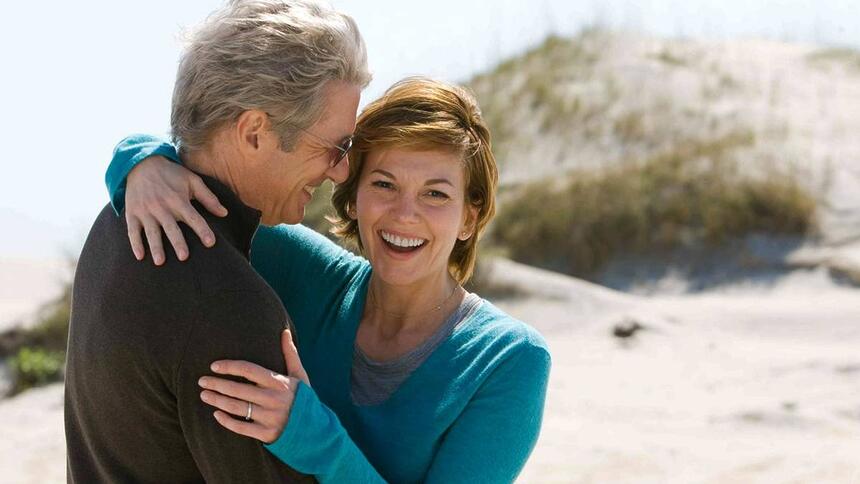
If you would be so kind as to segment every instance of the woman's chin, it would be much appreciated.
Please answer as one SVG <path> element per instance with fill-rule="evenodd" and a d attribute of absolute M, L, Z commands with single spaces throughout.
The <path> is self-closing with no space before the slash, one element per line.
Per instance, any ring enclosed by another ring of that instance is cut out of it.
<path fill-rule="evenodd" d="M 371 262 L 374 276 L 379 279 L 387 285 L 396 286 L 408 286 L 413 284 L 421 279 L 420 274 L 402 267 L 391 267 L 385 264 L 374 265 L 372 261 Z"/>

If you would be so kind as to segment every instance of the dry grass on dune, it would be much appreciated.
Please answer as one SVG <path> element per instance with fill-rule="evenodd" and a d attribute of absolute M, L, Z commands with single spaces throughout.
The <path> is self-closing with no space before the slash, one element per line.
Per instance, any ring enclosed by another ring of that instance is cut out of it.
<path fill-rule="evenodd" d="M 611 167 L 602 170 L 573 172 L 560 183 L 544 181 L 529 184 L 505 202 L 493 227 L 492 242 L 504 248 L 514 260 L 583 277 L 591 275 L 617 254 L 671 248 L 694 244 L 718 245 L 731 239 L 753 233 L 788 235 L 807 235 L 815 229 L 816 199 L 793 174 L 774 171 L 765 177 L 751 177 L 743 174 L 731 154 L 736 148 L 753 143 L 755 138 L 749 133 L 735 133 L 712 140 L 691 140 L 679 143 L 675 149 L 640 162 Z"/>

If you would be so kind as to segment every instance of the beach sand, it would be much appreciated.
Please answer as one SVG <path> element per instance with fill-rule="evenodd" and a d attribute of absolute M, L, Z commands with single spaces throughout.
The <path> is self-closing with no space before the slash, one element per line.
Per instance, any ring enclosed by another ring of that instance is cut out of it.
<path fill-rule="evenodd" d="M 730 287 L 695 295 L 633 296 L 578 280 L 502 260 L 496 262 L 491 276 L 494 283 L 519 286 L 526 294 L 519 298 L 496 301 L 499 306 L 538 328 L 551 346 L 553 365 L 541 438 L 519 482 L 729 484 L 860 483 L 860 318 L 860 289 L 835 285 L 824 270 L 796 271 L 766 287 Z M 4 429 L 0 452 L 3 483 L 41 483 L 64 481 L 64 451 L 62 421 L 62 385 L 55 384 L 0 402 L 0 428 Z M 615 323 L 633 319 L 645 328 L 622 340 L 611 334 Z"/>
<path fill-rule="evenodd" d="M 618 301 L 584 308 L 576 302 L 581 286 L 571 287 L 571 301 L 533 298 L 499 302 L 504 309 L 538 327 L 547 338 L 554 358 L 542 436 L 520 482 L 729 484 L 752 483 L 860 483 L 860 330 L 860 290 L 827 285 L 827 273 L 818 270 L 790 276 L 773 287 L 693 295 L 641 298 L 617 293 Z M 614 325 L 626 319 L 636 320 L 645 328 L 624 341 L 611 335 Z M 539 285 L 539 274 L 528 281 L 525 274 L 535 269 L 519 270 L 517 279 Z"/>

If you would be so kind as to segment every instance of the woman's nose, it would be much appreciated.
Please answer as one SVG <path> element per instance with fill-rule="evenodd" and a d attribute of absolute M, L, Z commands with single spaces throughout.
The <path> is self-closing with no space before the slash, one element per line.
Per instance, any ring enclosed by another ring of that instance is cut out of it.
<path fill-rule="evenodd" d="M 417 214 L 418 208 L 414 199 L 411 195 L 405 194 L 398 194 L 395 200 L 392 209 L 393 214 L 396 219 L 403 222 L 407 222 L 417 220 Z"/>

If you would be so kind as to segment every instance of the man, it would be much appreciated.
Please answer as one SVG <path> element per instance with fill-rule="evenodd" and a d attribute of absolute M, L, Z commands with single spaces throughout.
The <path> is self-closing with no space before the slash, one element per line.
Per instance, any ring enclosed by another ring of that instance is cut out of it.
<path fill-rule="evenodd" d="M 205 251 L 185 226 L 185 240 L 192 241 L 175 259 L 153 256 L 162 267 L 136 262 L 144 256 L 141 246 L 128 250 L 127 234 L 140 231 L 140 226 L 115 216 L 107 206 L 96 220 L 82 252 L 75 277 L 66 374 L 66 430 L 69 482 L 289 482 L 307 479 L 274 458 L 256 440 L 236 435 L 217 424 L 210 407 L 200 400 L 199 378 L 211 373 L 209 365 L 217 359 L 244 359 L 287 373 L 279 341 L 289 317 L 275 294 L 248 264 L 249 246 L 258 224 L 298 223 L 314 188 L 327 178 L 339 183 L 349 171 L 344 158 L 354 126 L 360 91 L 369 81 L 364 44 L 352 19 L 311 1 L 238 0 L 209 17 L 193 35 L 180 63 L 173 98 L 171 125 L 184 164 L 198 173 L 226 207 L 226 217 L 208 219 L 218 243 Z M 130 160 L 123 170 L 131 170 L 137 160 Z M 168 239 L 181 234 L 167 232 Z"/>

